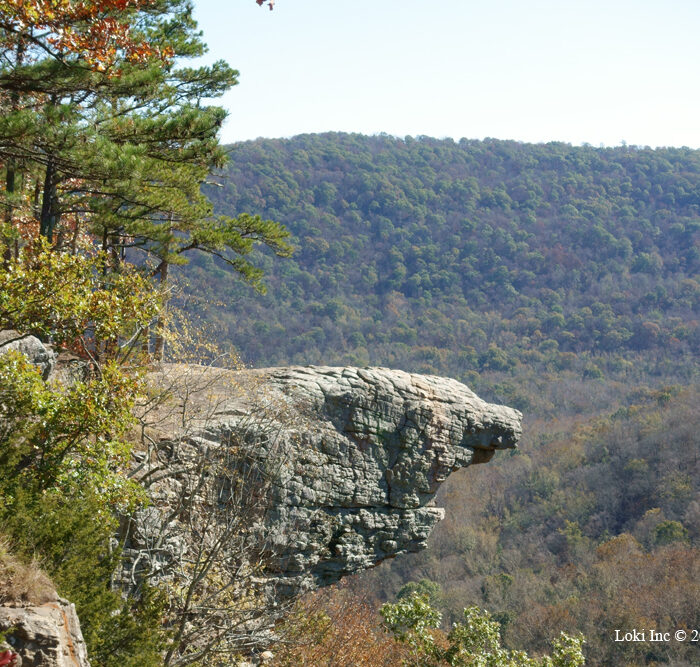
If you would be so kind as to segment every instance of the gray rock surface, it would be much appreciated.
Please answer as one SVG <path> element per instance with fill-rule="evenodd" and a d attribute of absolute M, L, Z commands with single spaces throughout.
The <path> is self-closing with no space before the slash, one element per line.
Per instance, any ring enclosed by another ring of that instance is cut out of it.
<path fill-rule="evenodd" d="M 36 365 L 40 370 L 45 381 L 54 369 L 56 361 L 56 355 L 51 348 L 45 345 L 35 336 L 26 334 L 22 334 L 13 330 L 2 330 L 0 333 L 0 354 L 4 354 L 7 350 L 15 350 L 25 354 L 32 364 Z"/>
<path fill-rule="evenodd" d="M 180 440 L 170 439 L 166 467 L 182 469 L 185 458 L 196 459 L 196 452 L 213 452 L 224 443 L 247 443 L 247 451 L 264 466 L 271 483 L 266 493 L 270 503 L 261 521 L 268 554 L 268 573 L 281 597 L 292 596 L 302 590 L 332 584 L 344 576 L 370 567 L 385 559 L 425 548 L 431 530 L 443 516 L 443 509 L 431 505 L 436 491 L 453 470 L 488 461 L 497 449 L 514 448 L 521 434 L 521 414 L 512 408 L 486 403 L 456 380 L 380 368 L 344 368 L 307 366 L 241 371 L 202 371 L 219 376 L 207 382 L 207 397 L 216 396 L 216 406 L 206 414 L 187 421 L 191 430 Z M 163 541 L 165 516 L 173 522 L 172 508 L 183 481 L 170 477 L 149 487 L 155 502 L 137 521 L 128 545 L 134 553 L 160 536 L 159 555 L 187 548 L 174 535 Z M 151 570 L 167 570 L 165 563 L 151 565 Z M 187 395 L 191 404 L 197 392 Z"/>
<path fill-rule="evenodd" d="M 0 631 L 6 634 L 7 644 L 19 657 L 15 664 L 24 667 L 90 667 L 84 642 L 74 605 L 61 599 L 34 606 L 0 606 Z"/>

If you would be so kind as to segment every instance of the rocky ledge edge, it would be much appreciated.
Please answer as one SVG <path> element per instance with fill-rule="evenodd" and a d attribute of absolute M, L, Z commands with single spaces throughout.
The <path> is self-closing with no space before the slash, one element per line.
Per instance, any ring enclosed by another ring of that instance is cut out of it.
<path fill-rule="evenodd" d="M 342 577 L 373 566 L 385 559 L 426 548 L 428 536 L 445 511 L 432 505 L 437 490 L 454 470 L 489 461 L 496 450 L 515 448 L 521 435 L 521 413 L 511 408 L 485 402 L 465 385 L 452 379 L 381 368 L 296 366 L 236 371 L 201 369 L 200 383 L 207 387 L 206 396 L 217 407 L 199 411 L 188 423 L 188 432 L 172 438 L 167 465 L 173 470 L 187 470 L 187 461 L 244 439 L 250 453 L 265 465 L 273 480 L 267 492 L 269 504 L 263 520 L 268 553 L 273 554 L 267 570 L 279 596 L 290 597 L 307 590 L 334 583 Z M 151 491 L 157 502 L 136 521 L 129 546 L 143 558 L 142 546 L 168 531 L 160 517 L 171 516 L 180 488 L 188 483 L 185 477 L 165 479 Z M 193 387 L 192 367 L 172 366 L 154 377 L 155 384 L 169 384 L 176 391 L 186 385 Z M 151 571 L 168 569 L 165 562 L 148 566 Z M 196 392 L 189 392 L 187 399 L 191 404 Z M 182 539 L 172 543 L 182 549 Z"/>

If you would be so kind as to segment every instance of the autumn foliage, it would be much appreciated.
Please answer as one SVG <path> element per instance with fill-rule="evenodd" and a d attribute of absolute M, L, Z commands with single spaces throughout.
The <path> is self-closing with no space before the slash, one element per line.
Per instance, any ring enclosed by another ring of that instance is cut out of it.
<path fill-rule="evenodd" d="M 351 592 L 347 586 L 342 585 L 316 592 L 299 601 L 280 629 L 281 642 L 275 647 L 275 665 L 282 667 L 399 667 L 408 655 L 408 651 L 383 630 L 377 610 L 360 596 Z"/>
<path fill-rule="evenodd" d="M 109 667 L 162 665 L 164 652 L 174 664 L 190 664 L 179 653 L 188 647 L 168 643 L 175 616 L 166 591 L 151 589 L 149 581 L 139 582 L 139 591 L 116 590 L 115 575 L 121 548 L 115 541 L 119 516 L 126 517 L 146 502 L 145 485 L 133 478 L 130 468 L 136 428 L 135 404 L 147 396 L 146 370 L 163 350 L 167 324 L 163 314 L 169 264 L 183 263 L 182 253 L 194 249 L 217 255 L 248 282 L 259 283 L 261 271 L 245 258 L 259 242 L 272 246 L 279 255 L 288 251 L 284 228 L 253 215 L 216 216 L 200 186 L 226 157 L 217 137 L 226 112 L 208 103 L 235 85 L 238 73 L 223 61 L 192 68 L 191 61 L 206 52 L 188 0 L 0 0 L 0 329 L 7 330 L 5 344 L 21 345 L 34 335 L 49 349 L 43 375 L 23 353 L 3 347 L 0 362 L 0 536 L 6 536 L 19 560 L 39 558 L 60 593 L 76 604 L 93 664 Z M 54 352 L 61 357 L 52 373 Z"/>
<path fill-rule="evenodd" d="M 58 58 L 81 56 L 86 64 L 101 70 L 110 67 L 119 56 L 131 62 L 142 62 L 154 56 L 166 58 L 172 55 L 171 51 L 155 48 L 133 34 L 131 20 L 135 12 L 155 7 L 158 3 L 153 0 L 103 0 L 98 2 L 89 0 L 1 0 L 0 5 L 0 27 L 8 37 L 39 45 L 46 54 Z"/>

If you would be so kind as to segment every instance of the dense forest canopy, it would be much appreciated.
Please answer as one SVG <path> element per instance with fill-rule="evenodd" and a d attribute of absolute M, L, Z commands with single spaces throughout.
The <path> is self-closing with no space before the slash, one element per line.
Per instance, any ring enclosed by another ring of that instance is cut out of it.
<path fill-rule="evenodd" d="M 292 260 L 275 266 L 265 261 L 271 294 L 256 302 L 222 277 L 213 284 L 194 278 L 199 290 L 231 308 L 212 308 L 211 314 L 249 362 L 258 365 L 294 362 L 379 364 L 470 379 L 470 371 L 505 371 L 519 364 L 573 368 L 585 376 L 634 373 L 689 373 L 700 346 L 698 307 L 700 303 L 700 152 L 688 149 L 596 148 L 562 144 L 530 145 L 498 140 L 477 141 L 330 134 L 301 136 L 287 140 L 261 140 L 230 146 L 232 162 L 220 176 L 221 186 L 208 191 L 219 212 L 253 209 L 288 226 L 299 248 Z"/>

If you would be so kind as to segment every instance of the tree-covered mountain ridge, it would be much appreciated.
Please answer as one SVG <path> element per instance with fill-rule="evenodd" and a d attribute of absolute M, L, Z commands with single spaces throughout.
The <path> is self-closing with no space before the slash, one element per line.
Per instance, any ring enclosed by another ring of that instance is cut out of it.
<path fill-rule="evenodd" d="M 244 142 L 228 147 L 232 159 L 209 192 L 219 213 L 252 211 L 285 224 L 298 247 L 292 260 L 260 259 L 267 273 L 268 294 L 262 298 L 231 282 L 205 257 L 188 271 L 200 294 L 226 306 L 209 311 L 220 337 L 235 343 L 246 361 L 258 366 L 285 363 L 377 364 L 446 375 L 473 382 L 474 373 L 509 371 L 522 364 L 592 378 L 610 375 L 623 378 L 643 370 L 657 375 L 692 376 L 700 342 L 700 151 L 685 148 L 577 147 L 562 143 L 530 144 L 490 139 L 478 141 L 330 133 Z"/>

